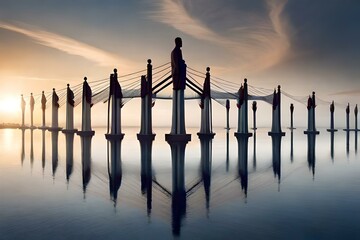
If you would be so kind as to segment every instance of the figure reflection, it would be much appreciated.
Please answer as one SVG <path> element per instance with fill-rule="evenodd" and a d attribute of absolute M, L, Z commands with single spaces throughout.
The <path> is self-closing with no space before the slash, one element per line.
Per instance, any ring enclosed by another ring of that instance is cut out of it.
<path fill-rule="evenodd" d="M 21 155 L 21 164 L 22 166 L 24 161 L 25 155 L 25 129 L 21 129 L 22 133 L 22 140 Z"/>
<path fill-rule="evenodd" d="M 348 156 L 349 154 L 349 147 L 350 135 L 350 131 L 346 131 L 346 152 Z"/>
<path fill-rule="evenodd" d="M 254 140 L 253 145 L 253 168 L 255 172 L 256 170 L 256 130 L 254 130 L 253 137 L 253 142 Z"/>
<path fill-rule="evenodd" d="M 307 134 L 308 142 L 308 152 L 307 150 L 308 164 L 309 168 L 312 172 L 313 176 L 314 179 L 315 175 L 315 151 L 316 135 L 314 134 Z"/>
<path fill-rule="evenodd" d="M 229 129 L 227 129 L 226 132 L 226 170 L 228 173 L 229 169 Z"/>
<path fill-rule="evenodd" d="M 293 141 L 293 130 L 291 130 L 290 139 L 290 156 L 291 164 L 293 161 L 293 144 L 294 146 Z"/>
<path fill-rule="evenodd" d="M 110 196 L 113 202 L 114 202 L 114 206 L 116 206 L 118 191 L 121 185 L 122 176 L 121 155 L 121 141 L 108 141 L 108 166 L 109 184 Z"/>
<path fill-rule="evenodd" d="M 57 171 L 58 161 L 58 131 L 51 131 L 52 143 L 52 171 L 53 177 L 55 177 L 56 169 Z"/>
<path fill-rule="evenodd" d="M 209 135 L 210 136 L 203 135 L 205 136 L 198 136 L 200 137 L 201 151 L 201 175 L 204 186 L 205 195 L 206 201 L 206 208 L 209 209 L 210 197 L 211 174 L 212 158 L 212 140 L 213 136 Z"/>
<path fill-rule="evenodd" d="M 42 130 L 42 166 L 43 172 L 44 174 L 45 164 L 45 157 L 46 159 L 45 154 L 45 130 Z"/>
<path fill-rule="evenodd" d="M 239 136 L 241 137 L 237 137 L 238 145 L 238 172 L 240 177 L 242 190 L 244 191 L 245 197 L 247 196 L 248 184 L 248 137 L 246 136 Z"/>
<path fill-rule="evenodd" d="M 30 158 L 31 168 L 33 167 L 34 157 L 33 141 L 33 129 L 31 129 L 30 134 Z"/>
<path fill-rule="evenodd" d="M 66 179 L 68 183 L 73 170 L 73 149 L 74 137 L 74 133 L 67 133 L 65 134 L 66 148 Z"/>
<path fill-rule="evenodd" d="M 86 137 L 81 137 L 81 152 L 82 172 L 82 177 L 83 187 L 84 199 L 86 196 L 86 190 L 87 186 L 90 181 L 91 177 L 91 142 L 92 138 L 90 137 L 84 136 Z"/>
<path fill-rule="evenodd" d="M 278 180 L 279 185 L 280 184 L 281 176 L 281 144 L 282 136 L 280 135 L 272 135 L 272 162 L 274 177 L 276 178 L 277 176 Z"/>
<path fill-rule="evenodd" d="M 171 147 L 172 165 L 172 231 L 175 236 L 179 236 L 181 228 L 182 223 L 181 223 L 186 214 L 186 195 L 185 188 L 184 169 L 184 165 L 185 149 L 187 142 L 177 141 L 169 142 Z"/>
<path fill-rule="evenodd" d="M 143 135 L 138 137 L 140 143 L 141 153 L 141 191 L 143 195 L 146 195 L 147 201 L 147 212 L 149 216 L 151 214 L 152 204 L 152 183 L 153 179 L 152 170 L 152 144 L 155 135 Z"/>
<path fill-rule="evenodd" d="M 359 131 L 355 130 L 355 153 L 357 153 L 357 149 L 358 143 L 357 144 L 358 140 L 357 142 L 358 137 L 358 135 L 357 137 L 358 132 Z"/>
<path fill-rule="evenodd" d="M 331 132 L 330 135 L 330 153 L 332 161 L 334 161 L 334 136 L 335 136 L 334 132 Z"/>

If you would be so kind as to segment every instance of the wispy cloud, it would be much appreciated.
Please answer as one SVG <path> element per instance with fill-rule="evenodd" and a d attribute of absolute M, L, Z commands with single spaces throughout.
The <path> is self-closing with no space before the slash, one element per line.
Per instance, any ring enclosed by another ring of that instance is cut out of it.
<path fill-rule="evenodd" d="M 0 28 L 15 32 L 26 36 L 34 40 L 39 44 L 62 51 L 71 55 L 79 56 L 96 63 L 101 66 L 113 66 L 120 65 L 125 66 L 130 65 L 128 61 L 120 58 L 111 53 L 105 51 L 87 44 L 65 36 L 46 31 L 33 28 L 26 28 L 10 24 L 0 22 Z"/>
<path fill-rule="evenodd" d="M 332 93 L 329 95 L 333 95 L 348 96 L 350 95 L 355 96 L 353 95 L 359 96 L 360 92 L 360 89 L 356 89 L 354 90 L 344 91 Z"/>
<path fill-rule="evenodd" d="M 268 10 L 267 16 L 261 16 L 262 20 L 252 21 L 249 19 L 241 19 L 245 21 L 238 19 L 233 19 L 233 21 L 245 22 L 248 23 L 228 30 L 236 35 L 235 37 L 225 36 L 208 27 L 205 23 L 191 15 L 189 10 L 186 8 L 184 0 L 157 0 L 155 7 L 158 9 L 150 13 L 150 18 L 154 20 L 168 25 L 176 29 L 197 39 L 207 41 L 221 46 L 237 54 L 241 67 L 245 70 L 253 71 L 267 68 L 279 62 L 285 56 L 290 45 L 288 35 L 287 37 L 288 27 L 287 22 L 282 17 L 282 13 L 287 0 L 265 0 Z M 239 13 L 238 18 L 246 16 Z M 254 19 L 259 19 L 259 17 L 254 17 Z M 246 15 L 250 18 L 252 16 Z"/>

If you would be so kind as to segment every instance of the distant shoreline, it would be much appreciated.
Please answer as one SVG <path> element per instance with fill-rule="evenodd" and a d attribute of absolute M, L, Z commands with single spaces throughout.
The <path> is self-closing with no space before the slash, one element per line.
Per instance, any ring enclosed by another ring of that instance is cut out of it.
<path fill-rule="evenodd" d="M 20 124 L 10 123 L 1 123 L 0 125 L 0 129 L 16 129 L 20 127 Z"/>

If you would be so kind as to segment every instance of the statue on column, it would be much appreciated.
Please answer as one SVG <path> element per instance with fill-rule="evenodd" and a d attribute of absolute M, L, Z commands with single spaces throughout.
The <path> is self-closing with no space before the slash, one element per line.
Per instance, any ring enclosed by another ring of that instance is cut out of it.
<path fill-rule="evenodd" d="M 22 126 L 26 125 L 25 124 L 25 111 L 26 103 L 23 97 L 23 94 L 21 94 L 21 103 L 22 117 Z"/>
<path fill-rule="evenodd" d="M 184 93 L 186 82 L 186 65 L 183 59 L 181 48 L 182 46 L 182 40 L 179 36 L 175 40 L 175 47 L 171 53 L 171 65 L 172 69 L 173 89 L 173 110 L 172 125 L 171 134 L 186 134 L 185 128 L 185 124 L 184 101 Z"/>
<path fill-rule="evenodd" d="M 33 95 L 33 93 L 31 93 L 30 100 L 30 106 L 31 120 L 31 127 L 33 127 L 33 114 L 35 102 Z"/>

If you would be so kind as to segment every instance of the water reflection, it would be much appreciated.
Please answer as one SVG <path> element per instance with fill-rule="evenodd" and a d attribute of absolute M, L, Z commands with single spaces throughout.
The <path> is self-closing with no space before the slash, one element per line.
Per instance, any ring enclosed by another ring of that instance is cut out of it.
<path fill-rule="evenodd" d="M 334 160 L 334 134 L 335 136 L 334 132 L 330 132 L 330 155 L 333 162 Z"/>
<path fill-rule="evenodd" d="M 31 169 L 33 166 L 34 159 L 34 155 L 33 140 L 33 131 L 35 130 L 31 129 L 30 132 L 30 157 Z"/>
<path fill-rule="evenodd" d="M 122 176 L 121 155 L 121 141 L 108 141 L 108 168 L 109 182 L 109 186 L 110 196 L 114 203 L 115 206 L 116 204 L 118 195 L 118 191 L 121 185 Z"/>
<path fill-rule="evenodd" d="M 21 155 L 21 164 L 22 166 L 25 158 L 25 129 L 21 129 L 22 133 L 21 138 L 22 136 L 22 140 Z"/>
<path fill-rule="evenodd" d="M 42 130 L 42 166 L 43 172 L 44 174 L 45 164 L 45 157 L 46 159 L 45 154 L 46 150 L 45 149 L 45 130 Z"/>
<path fill-rule="evenodd" d="M 51 131 L 52 145 L 52 173 L 54 178 L 55 176 L 55 175 L 58 165 L 58 136 L 59 132 L 57 131 Z"/>
<path fill-rule="evenodd" d="M 172 231 L 175 236 L 179 236 L 183 219 L 186 215 L 186 193 L 185 189 L 184 168 L 184 164 L 185 150 L 187 142 L 181 141 L 174 141 L 169 143 L 171 148 L 172 164 L 172 207 L 171 205 L 172 213 Z"/>
<path fill-rule="evenodd" d="M 255 172 L 256 170 L 256 130 L 254 130 L 253 137 L 253 168 Z"/>
<path fill-rule="evenodd" d="M 230 171 L 229 170 L 229 129 L 226 129 L 226 172 Z"/>
<path fill-rule="evenodd" d="M 66 149 L 66 179 L 68 183 L 71 175 L 73 171 L 73 161 L 74 163 L 73 154 L 74 134 L 74 133 L 65 133 Z"/>
<path fill-rule="evenodd" d="M 247 195 L 248 185 L 248 136 L 239 136 L 237 137 L 238 145 L 238 173 L 240 177 L 242 191 L 243 189 L 246 198 Z"/>
<path fill-rule="evenodd" d="M 314 179 L 315 175 L 315 148 L 316 138 L 316 134 L 307 134 L 308 144 L 308 152 L 307 150 L 308 164 L 309 168 L 312 172 L 313 176 Z"/>
<path fill-rule="evenodd" d="M 207 210 L 209 210 L 210 202 L 210 194 L 211 176 L 212 156 L 212 136 L 207 137 L 203 136 L 201 138 L 200 136 L 201 152 L 201 175 L 202 181 L 204 185 L 205 196 L 206 202 L 206 206 Z"/>
<path fill-rule="evenodd" d="M 350 131 L 346 131 L 346 153 L 348 157 L 349 153 L 349 148 L 350 142 L 349 144 L 350 140 Z"/>
<path fill-rule="evenodd" d="M 281 175 L 281 144 L 282 136 L 280 135 L 273 135 L 271 136 L 272 140 L 272 162 L 274 177 L 276 177 L 278 178 L 278 182 L 280 185 Z"/>
<path fill-rule="evenodd" d="M 155 135 L 147 135 L 149 136 L 142 135 L 145 137 L 141 138 L 139 137 L 140 146 L 141 150 L 141 193 L 146 196 L 147 202 L 147 212 L 149 216 L 151 214 L 152 204 L 152 185 L 153 181 L 152 166 L 152 144 Z"/>
<path fill-rule="evenodd" d="M 357 148 L 358 142 L 357 144 L 358 140 L 357 142 L 358 137 L 357 134 L 358 134 L 358 130 L 355 130 L 355 153 L 357 153 Z"/>
<path fill-rule="evenodd" d="M 291 130 L 290 137 L 290 156 L 291 164 L 293 161 L 293 144 L 294 146 L 293 141 L 293 130 Z"/>
<path fill-rule="evenodd" d="M 81 137 L 81 152 L 82 172 L 82 177 L 83 187 L 84 199 L 86 196 L 86 190 L 87 186 L 90 181 L 91 177 L 91 142 L 92 138 L 90 137 L 84 136 L 86 137 Z"/>

